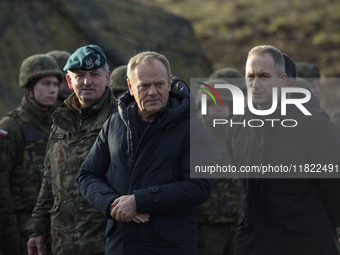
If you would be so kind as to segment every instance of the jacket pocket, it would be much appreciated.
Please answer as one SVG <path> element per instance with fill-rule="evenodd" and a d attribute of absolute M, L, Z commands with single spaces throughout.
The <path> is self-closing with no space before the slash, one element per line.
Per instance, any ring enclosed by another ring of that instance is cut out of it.
<path fill-rule="evenodd" d="M 286 227 L 289 231 L 298 233 L 311 235 L 315 232 L 317 225 L 316 227 L 315 221 L 307 217 L 308 218 L 303 218 L 287 220 L 285 222 Z"/>
<path fill-rule="evenodd" d="M 58 212 L 60 208 L 61 203 L 61 199 L 59 197 L 55 197 L 54 200 L 54 204 L 52 208 L 48 212 L 52 214 Z"/>
<path fill-rule="evenodd" d="M 174 219 L 170 219 L 158 218 L 156 219 L 155 220 L 155 224 L 154 228 L 155 232 L 156 232 L 166 240 L 171 243 L 188 243 L 188 239 L 189 241 L 192 237 L 192 236 L 196 237 L 196 232 L 194 224 L 192 227 L 192 231 L 185 226 L 179 223 L 180 219 L 176 220 Z"/>

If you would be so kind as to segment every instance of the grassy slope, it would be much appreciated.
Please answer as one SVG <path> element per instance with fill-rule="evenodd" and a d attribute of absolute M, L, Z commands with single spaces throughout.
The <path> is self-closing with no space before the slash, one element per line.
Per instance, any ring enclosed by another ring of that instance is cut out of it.
<path fill-rule="evenodd" d="M 212 65 L 216 69 L 228 66 L 237 68 L 244 73 L 244 65 L 247 53 L 253 46 L 264 44 L 271 44 L 290 56 L 295 62 L 304 61 L 316 65 L 320 70 L 323 77 L 340 77 L 340 32 L 339 28 L 340 22 L 340 2 L 328 0 L 309 0 L 299 1 L 287 0 L 283 1 L 247 0 L 237 0 L 233 1 L 217 0 L 204 1 L 200 0 L 138 0 L 148 5 L 166 10 L 170 12 L 184 17 L 192 21 L 195 30 L 201 41 L 201 45 Z M 340 91 L 337 84 L 324 85 L 322 92 L 322 106 L 330 115 L 339 107 Z"/>

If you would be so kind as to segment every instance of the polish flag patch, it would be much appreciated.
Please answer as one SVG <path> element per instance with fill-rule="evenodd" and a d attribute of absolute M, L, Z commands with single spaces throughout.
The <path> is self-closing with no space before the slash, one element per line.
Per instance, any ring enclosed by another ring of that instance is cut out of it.
<path fill-rule="evenodd" d="M 0 136 L 5 137 L 7 137 L 8 133 L 8 131 L 1 129 L 0 130 Z"/>

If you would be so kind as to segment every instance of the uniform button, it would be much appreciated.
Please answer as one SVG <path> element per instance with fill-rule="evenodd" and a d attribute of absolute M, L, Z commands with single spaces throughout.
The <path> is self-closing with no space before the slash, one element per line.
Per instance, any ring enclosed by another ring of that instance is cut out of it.
<path fill-rule="evenodd" d="M 65 200 L 62 202 L 65 204 L 68 202 Z"/>
<path fill-rule="evenodd" d="M 81 207 L 79 207 L 80 212 L 82 210 L 84 209 Z"/>
<path fill-rule="evenodd" d="M 67 174 L 65 175 L 69 174 L 69 171 L 64 172 Z"/>
<path fill-rule="evenodd" d="M 65 230 L 62 232 L 66 233 L 69 231 Z"/>
<path fill-rule="evenodd" d="M 158 202 L 158 199 L 155 199 L 155 202 Z"/>

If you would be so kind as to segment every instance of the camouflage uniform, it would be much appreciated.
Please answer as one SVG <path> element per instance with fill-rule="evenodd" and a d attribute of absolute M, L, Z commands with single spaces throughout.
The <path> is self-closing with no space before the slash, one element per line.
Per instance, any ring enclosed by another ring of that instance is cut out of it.
<path fill-rule="evenodd" d="M 44 160 L 46 148 L 52 122 L 49 114 L 55 109 L 51 107 L 48 112 L 35 105 L 28 99 L 28 95 L 24 94 L 20 107 L 9 113 L 0 122 L 0 157 L 1 161 L 0 166 L 0 232 L 3 243 L 3 254 L 27 254 L 26 244 L 28 239 L 28 232 L 22 229 L 25 223 L 30 217 L 38 196 L 41 185 L 44 168 Z M 60 78 L 61 74 L 54 59 L 48 56 L 40 54 L 31 56 L 24 61 L 21 68 L 19 87 L 24 88 L 29 87 L 33 89 L 30 83 L 34 79 L 49 75 L 55 75 Z"/>
<path fill-rule="evenodd" d="M 95 209 L 84 199 L 77 186 L 76 179 L 81 166 L 97 137 L 104 123 L 109 116 L 117 110 L 117 103 L 112 94 L 111 88 L 107 88 L 104 94 L 98 103 L 81 109 L 78 100 L 74 93 L 53 113 L 52 118 L 54 123 L 47 148 L 47 151 L 45 163 L 46 169 L 37 205 L 32 214 L 32 218 L 27 228 L 30 232 L 30 237 L 46 234 L 46 222 L 51 219 L 52 250 L 54 254 L 62 254 L 73 255 L 80 254 L 84 255 L 89 254 L 104 254 L 105 246 L 105 231 L 107 220 L 108 219 Z"/>
<path fill-rule="evenodd" d="M 199 254 L 219 255 L 234 254 L 234 245 L 237 227 L 237 223 L 241 210 L 241 200 L 240 195 L 242 188 L 241 182 L 237 179 L 227 178 L 215 178 L 214 181 L 211 195 L 208 201 L 197 208 L 197 217 L 196 215 L 197 224 L 198 244 Z M 208 122 L 206 118 L 201 115 L 199 110 L 199 116 L 204 124 L 209 134 L 212 141 L 212 145 L 215 164 L 224 165 L 228 164 L 233 165 L 227 150 L 225 142 L 225 125 L 212 126 L 211 122 Z M 232 101 L 231 96 L 226 89 L 215 89 L 221 97 L 222 102 L 231 104 Z M 224 84 L 224 80 L 211 79 L 203 83 L 213 86 L 216 83 Z M 196 100 L 199 109 L 201 105 L 201 90 L 199 90 Z M 209 103 L 210 98 L 207 99 Z"/>
<path fill-rule="evenodd" d="M 111 74 L 110 81 L 110 87 L 112 88 L 114 96 L 117 98 L 122 95 L 122 94 L 128 90 L 129 90 L 127 82 L 127 67 L 125 64 L 114 69 Z"/>

